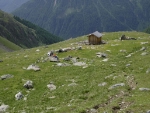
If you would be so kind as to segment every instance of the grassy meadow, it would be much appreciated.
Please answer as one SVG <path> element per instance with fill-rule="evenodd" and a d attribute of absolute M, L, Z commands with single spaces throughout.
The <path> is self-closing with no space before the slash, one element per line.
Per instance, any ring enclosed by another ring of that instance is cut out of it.
<path fill-rule="evenodd" d="M 7 74 L 13 75 L 13 78 L 6 79 L 4 80 L 0 80 L 0 105 L 2 104 L 9 105 L 9 108 L 6 110 L 10 113 L 91 113 L 96 113 L 91 111 L 94 110 L 98 113 L 105 113 L 103 112 L 112 113 L 128 113 L 144 113 L 150 109 L 150 91 L 140 91 L 139 88 L 150 88 L 150 66 L 149 62 L 150 56 L 150 35 L 145 33 L 132 31 L 134 32 L 117 32 L 103 33 L 103 40 L 108 43 L 101 45 L 85 45 L 78 42 L 81 42 L 87 40 L 87 36 L 83 36 L 53 44 L 52 45 L 42 46 L 35 48 L 20 50 L 12 52 L 4 53 L 0 53 L 0 60 L 4 61 L 0 63 L 0 76 Z M 77 49 L 66 52 L 60 53 L 56 53 L 60 60 L 59 64 L 60 63 L 67 63 L 71 66 L 61 66 L 63 67 L 56 66 L 55 62 L 46 61 L 43 59 L 47 58 L 47 52 L 51 50 L 56 50 L 62 48 L 73 47 L 77 47 L 82 45 L 82 50 L 77 50 Z M 80 57 L 79 61 L 84 62 L 88 65 L 85 66 L 74 66 L 71 61 L 63 61 L 63 58 L 70 56 L 75 57 Z M 34 88 L 29 90 L 23 87 L 24 83 L 28 80 L 33 80 Z M 41 70 L 40 71 L 26 70 L 27 67 L 32 64 L 35 64 L 39 66 Z M 124 34 L 127 36 L 136 38 L 138 40 L 130 40 L 120 41 L 120 37 Z M 21 91 L 24 96 L 21 100 L 15 100 L 15 94 Z M 96 56 L 96 52 L 101 52 L 107 54 L 107 58 L 100 58 Z M 52 91 L 46 87 L 51 81 L 56 87 L 56 89 Z M 110 89 L 111 86 L 119 83 L 123 83 L 126 85 Z M 103 86 L 100 86 L 101 83 L 107 83 Z M 142 46 L 146 48 L 145 50 L 141 50 Z M 148 54 L 145 55 L 140 55 L 144 52 Z M 130 53 L 131 57 L 127 57 Z M 106 59 L 109 61 L 102 61 Z"/>

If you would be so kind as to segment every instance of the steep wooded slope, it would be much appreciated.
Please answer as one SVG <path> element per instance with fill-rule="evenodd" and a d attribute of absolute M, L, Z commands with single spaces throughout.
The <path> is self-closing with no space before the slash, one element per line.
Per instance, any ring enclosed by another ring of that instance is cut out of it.
<path fill-rule="evenodd" d="M 23 20 L 17 17 L 14 17 L 8 14 L 3 12 L 4 11 L 0 11 L 0 36 L 1 36 L 16 44 L 21 47 L 28 47 L 26 48 L 38 46 L 42 44 L 51 44 L 60 41 L 60 38 L 51 34 L 45 30 L 35 25 L 30 22 Z"/>
<path fill-rule="evenodd" d="M 42 27 L 56 35 L 66 38 L 74 37 L 86 34 L 88 34 L 96 30 L 101 31 L 99 32 L 108 31 L 113 31 L 134 30 L 142 30 L 147 27 L 150 23 L 149 20 L 150 16 L 150 12 L 146 9 L 149 9 L 150 1 L 146 0 L 127 0 L 123 1 L 117 0 L 96 0 L 92 1 L 92 0 L 59 0 L 32 0 L 25 4 L 20 8 L 16 10 L 13 14 L 30 21 Z"/>

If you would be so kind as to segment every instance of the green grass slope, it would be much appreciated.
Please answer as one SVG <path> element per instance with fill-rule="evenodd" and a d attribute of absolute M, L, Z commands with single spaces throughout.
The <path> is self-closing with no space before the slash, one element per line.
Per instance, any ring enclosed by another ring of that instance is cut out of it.
<path fill-rule="evenodd" d="M 110 33 L 103 33 L 103 40 L 107 42 L 107 44 L 101 45 L 85 45 L 80 43 L 88 38 L 84 36 L 50 45 L 47 47 L 41 47 L 12 52 L 11 54 L 7 53 L 2 53 L 0 56 L 0 60 L 4 61 L 0 63 L 0 76 L 7 74 L 13 75 L 13 77 L 5 80 L 0 80 L 0 104 L 9 105 L 8 112 L 14 113 L 18 112 L 35 113 L 88 113 L 93 111 L 97 111 L 97 113 L 104 113 L 102 112 L 113 113 L 118 112 L 123 113 L 128 112 L 139 113 L 143 113 L 150 110 L 149 106 L 150 96 L 150 91 L 140 91 L 139 88 L 150 88 L 150 67 L 149 63 L 150 55 L 150 35 L 145 33 L 139 32 L 114 32 Z M 58 67 L 55 62 L 50 62 L 46 60 L 47 56 L 47 52 L 51 50 L 56 50 L 60 48 L 64 48 L 69 47 L 75 48 L 82 45 L 82 50 L 77 50 L 77 49 L 62 53 L 56 53 L 60 59 L 60 63 L 65 63 L 70 64 L 70 66 Z M 83 62 L 87 64 L 86 66 L 74 66 L 71 61 L 64 61 L 63 58 L 69 56 L 80 57 L 79 61 Z M 24 88 L 23 85 L 26 80 L 33 80 L 34 88 L 30 90 Z M 119 38 L 123 33 L 127 36 L 137 38 L 137 40 L 132 40 L 120 41 Z M 39 66 L 41 70 L 39 71 L 26 70 L 27 67 L 32 64 L 35 64 Z M 107 58 L 98 58 L 96 55 L 97 52 L 102 52 L 108 54 Z M 24 98 L 20 100 L 15 100 L 15 94 L 20 91 L 24 96 Z M 56 86 L 56 90 L 51 90 L 46 87 L 51 82 Z M 113 90 L 109 88 L 114 85 L 120 83 L 124 84 L 124 86 L 115 87 Z M 140 49 L 145 46 L 145 51 Z M 103 86 L 99 86 L 103 83 L 107 83 Z M 107 59 L 109 61 L 103 61 Z M 142 54 L 146 53 L 146 55 Z"/>
<path fill-rule="evenodd" d="M 7 40 L 7 39 L 0 36 L 0 53 L 5 52 L 9 52 L 17 50 L 20 50 L 22 48 Z"/>

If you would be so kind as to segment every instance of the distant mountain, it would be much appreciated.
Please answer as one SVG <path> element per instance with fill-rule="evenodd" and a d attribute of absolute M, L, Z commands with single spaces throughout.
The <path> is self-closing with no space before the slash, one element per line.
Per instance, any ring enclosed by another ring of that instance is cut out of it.
<path fill-rule="evenodd" d="M 62 37 L 66 39 L 67 38 L 74 37 L 90 33 L 97 30 L 101 32 L 117 31 L 134 30 L 141 30 L 145 29 L 149 24 L 150 26 L 150 11 L 149 13 L 150 0 L 31 0 L 13 12 L 13 14 L 32 22 L 44 28 L 54 34 Z"/>
<path fill-rule="evenodd" d="M 18 17 L 13 17 L 13 16 L 6 13 L 2 11 L 0 11 L 0 36 L 7 39 L 8 40 L 14 43 L 19 46 L 24 48 L 28 48 L 37 46 L 45 44 L 50 44 L 55 43 L 61 41 L 61 39 L 60 38 L 56 36 L 51 34 L 45 30 L 35 25 L 30 22 L 23 20 Z"/>
<path fill-rule="evenodd" d="M 4 11 L 9 13 L 20 7 L 20 6 L 30 0 L 0 0 L 0 9 Z"/>

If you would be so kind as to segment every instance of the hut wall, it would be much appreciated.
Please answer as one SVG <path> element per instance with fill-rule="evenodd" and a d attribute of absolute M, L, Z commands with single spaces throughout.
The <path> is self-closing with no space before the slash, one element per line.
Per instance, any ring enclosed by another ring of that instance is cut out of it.
<path fill-rule="evenodd" d="M 101 42 L 101 37 L 99 38 L 95 37 L 97 36 L 92 35 L 90 36 L 89 37 L 89 44 L 94 44 L 94 45 L 102 43 Z"/>

